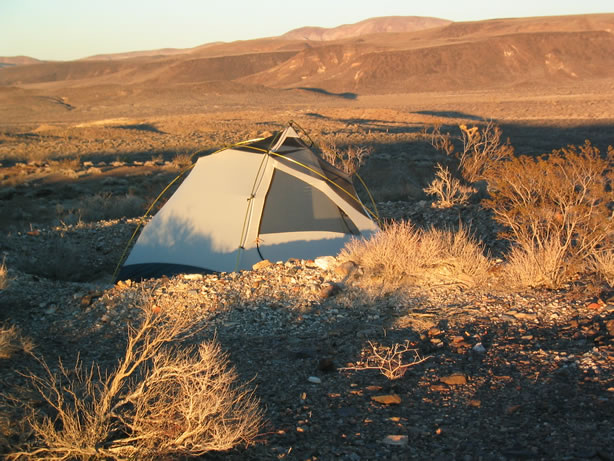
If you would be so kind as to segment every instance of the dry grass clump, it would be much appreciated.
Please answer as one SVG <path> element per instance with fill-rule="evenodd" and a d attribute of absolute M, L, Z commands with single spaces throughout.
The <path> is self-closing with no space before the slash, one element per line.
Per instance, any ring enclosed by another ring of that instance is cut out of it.
<path fill-rule="evenodd" d="M 466 287 L 478 286 L 486 280 L 492 263 L 489 258 L 484 255 L 482 246 L 473 239 L 465 228 L 461 227 L 458 231 L 440 230 L 432 228 L 428 230 L 416 229 L 407 221 L 387 223 L 382 230 L 367 240 L 354 240 L 348 243 L 340 255 L 340 259 L 353 261 L 361 267 L 365 276 L 385 289 L 394 289 L 405 284 L 424 285 L 429 286 L 458 285 Z"/>
<path fill-rule="evenodd" d="M 8 271 L 6 266 L 4 260 L 0 264 L 0 290 L 2 290 L 6 288 L 8 284 Z"/>
<path fill-rule="evenodd" d="M 122 195 L 114 195 L 110 193 L 99 193 L 85 199 L 76 212 L 80 219 L 87 222 L 110 219 L 118 219 L 124 217 L 138 217 L 144 214 L 146 206 L 146 201 L 141 197 L 129 193 Z"/>
<path fill-rule="evenodd" d="M 130 328 L 125 353 L 114 370 L 104 373 L 94 367 L 86 368 L 79 361 L 72 370 L 60 365 L 56 373 L 42 360 L 45 376 L 30 376 L 31 382 L 47 404 L 46 408 L 29 407 L 27 421 L 33 433 L 32 440 L 8 456 L 14 459 L 163 459 L 200 456 L 211 451 L 226 450 L 252 440 L 257 434 L 262 422 L 262 415 L 252 391 L 244 385 L 237 384 L 237 374 L 215 341 L 205 342 L 196 347 L 179 347 L 178 342 L 194 335 L 195 323 L 186 316 L 172 320 L 161 312 L 156 314 L 151 301 L 144 309 L 144 318 L 139 328 Z"/>
<path fill-rule="evenodd" d="M 612 287 L 614 287 L 614 250 L 612 248 L 594 252 L 594 253 L 590 262 L 590 268 L 598 274 Z"/>
<path fill-rule="evenodd" d="M 182 153 L 178 153 L 173 157 L 172 162 L 174 166 L 180 169 L 181 169 L 185 168 L 193 164 L 192 154 L 188 152 L 184 152 Z"/>
<path fill-rule="evenodd" d="M 483 203 L 493 211 L 495 219 L 507 229 L 502 235 L 515 245 L 510 255 L 507 270 L 512 280 L 524 286 L 542 286 L 557 288 L 585 270 L 614 243 L 614 224 L 609 207 L 614 201 L 613 182 L 614 149 L 610 148 L 606 156 L 601 156 L 599 150 L 587 142 L 581 147 L 572 146 L 538 158 L 521 156 L 496 166 L 487 176 L 490 198 Z"/>
<path fill-rule="evenodd" d="M 15 353 L 22 352 L 31 353 L 34 348 L 34 344 L 31 339 L 22 335 L 19 329 L 15 325 L 9 326 L 0 326 L 0 359 L 10 359 Z"/>
<path fill-rule="evenodd" d="M 431 183 L 424 191 L 427 195 L 431 195 L 435 197 L 434 206 L 438 208 L 449 208 L 456 205 L 460 205 L 468 203 L 472 195 L 477 192 L 475 188 L 463 184 L 457 178 L 453 177 L 448 168 L 441 165 L 437 164 L 436 178 Z"/>

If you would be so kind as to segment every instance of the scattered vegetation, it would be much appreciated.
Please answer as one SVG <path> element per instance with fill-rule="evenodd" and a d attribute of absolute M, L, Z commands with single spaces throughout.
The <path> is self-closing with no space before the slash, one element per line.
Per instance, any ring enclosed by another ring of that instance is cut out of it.
<path fill-rule="evenodd" d="M 237 384 L 237 374 L 215 341 L 205 342 L 196 347 L 179 347 L 180 342 L 195 335 L 195 323 L 187 317 L 171 319 L 148 302 L 143 309 L 143 320 L 139 328 L 130 328 L 125 352 L 115 369 L 107 373 L 93 366 L 86 368 L 79 360 L 72 370 L 60 363 L 57 373 L 41 360 L 45 376 L 30 375 L 30 381 L 47 405 L 28 406 L 26 421 L 32 432 L 32 439 L 9 455 L 13 459 L 159 459 L 173 457 L 199 456 L 211 451 L 226 450 L 253 439 L 261 426 L 262 415 L 252 391 L 244 385 Z"/>
<path fill-rule="evenodd" d="M 577 274 L 585 270 L 598 254 L 603 260 L 603 249 L 611 248 L 614 243 L 614 222 L 611 218 L 610 207 L 614 201 L 612 166 L 614 162 L 614 150 L 610 149 L 606 156 L 602 157 L 599 150 L 588 142 L 579 147 L 571 146 L 538 158 L 519 156 L 496 166 L 486 175 L 490 197 L 483 203 L 493 211 L 495 219 L 506 228 L 502 236 L 515 243 L 509 257 L 508 272 L 524 286 L 546 286 L 555 288 L 570 280 Z"/>
<path fill-rule="evenodd" d="M 609 280 L 608 267 L 611 263 L 611 256 L 607 250 L 614 245 L 614 224 L 611 207 L 614 202 L 613 180 L 614 151 L 611 147 L 605 155 L 588 142 L 581 146 L 570 146 L 539 157 L 515 156 L 509 142 L 502 142 L 502 131 L 491 122 L 484 126 L 468 128 L 461 124 L 459 137 L 442 133 L 439 127 L 435 127 L 429 134 L 432 145 L 456 159 L 459 173 L 469 184 L 486 181 L 488 197 L 481 203 L 493 212 L 495 220 L 505 228 L 500 236 L 513 243 L 503 271 L 511 284 L 530 287 L 539 286 L 556 288 L 571 280 L 578 274 L 591 268 Z M 472 189 L 453 177 L 448 169 L 438 165 L 435 179 L 425 192 L 436 197 L 436 206 L 445 207 L 467 201 Z"/>
<path fill-rule="evenodd" d="M 340 255 L 340 259 L 354 261 L 362 268 L 366 277 L 380 285 L 383 290 L 391 290 L 405 283 L 430 286 L 457 285 L 468 287 L 476 287 L 486 280 L 492 263 L 484 253 L 483 248 L 462 225 L 457 232 L 432 228 L 427 230 L 414 228 L 408 221 L 387 223 L 382 230 L 367 240 L 354 240 L 348 243 Z"/>

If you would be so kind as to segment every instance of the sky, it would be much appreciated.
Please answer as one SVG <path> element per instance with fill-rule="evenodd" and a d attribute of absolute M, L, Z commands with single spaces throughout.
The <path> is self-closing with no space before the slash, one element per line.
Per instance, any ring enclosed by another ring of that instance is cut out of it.
<path fill-rule="evenodd" d="M 188 48 L 216 41 L 228 42 L 275 36 L 303 26 L 333 27 L 379 16 L 429 16 L 458 21 L 466 21 L 501 18 L 614 12 L 614 3 L 610 0 L 368 0 L 0 0 L 0 56 L 28 56 L 45 60 L 71 60 L 99 54 L 167 48 Z"/>

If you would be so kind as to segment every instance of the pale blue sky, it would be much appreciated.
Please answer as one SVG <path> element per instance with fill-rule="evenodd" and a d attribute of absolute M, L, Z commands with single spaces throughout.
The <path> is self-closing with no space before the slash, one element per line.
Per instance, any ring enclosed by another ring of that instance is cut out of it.
<path fill-rule="evenodd" d="M 38 0 L 0 0 L 0 56 L 26 55 L 40 59 L 59 60 L 77 59 L 97 54 L 154 49 L 167 47 L 187 48 L 215 41 L 233 41 L 280 35 L 292 29 L 304 26 L 332 27 L 378 16 L 430 16 L 459 21 L 465 21 L 509 17 L 541 16 L 614 12 L 613 0 L 336 0 Z"/>

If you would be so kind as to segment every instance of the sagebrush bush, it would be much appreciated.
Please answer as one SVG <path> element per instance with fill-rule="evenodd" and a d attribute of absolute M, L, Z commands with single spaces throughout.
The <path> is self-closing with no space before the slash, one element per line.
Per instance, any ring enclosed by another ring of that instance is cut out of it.
<path fill-rule="evenodd" d="M 399 221 L 386 224 L 383 229 L 367 240 L 356 239 L 349 242 L 340 253 L 340 260 L 352 260 L 359 265 L 367 278 L 376 285 L 381 283 L 383 288 L 393 288 L 406 284 L 435 286 L 448 285 L 459 285 L 467 287 L 478 286 L 488 278 L 488 272 L 492 264 L 489 258 L 484 255 L 483 247 L 473 239 L 465 228 L 461 227 L 458 231 L 431 229 L 427 230 L 417 229 L 408 221 Z"/>
<path fill-rule="evenodd" d="M 460 205 L 468 203 L 472 195 L 477 192 L 475 188 L 462 184 L 457 178 L 453 177 L 448 168 L 437 163 L 436 177 L 424 191 L 428 195 L 435 196 L 434 206 L 440 208 L 449 208 L 456 205 Z"/>
<path fill-rule="evenodd" d="M 482 203 L 492 210 L 495 218 L 506 229 L 501 235 L 510 240 L 516 247 L 510 258 L 511 264 L 518 265 L 523 261 L 533 267 L 525 267 L 526 273 L 536 273 L 533 280 L 525 274 L 523 284 L 530 286 L 545 285 L 557 287 L 585 269 L 592 258 L 605 248 L 611 248 L 614 241 L 614 222 L 610 208 L 614 202 L 613 181 L 614 150 L 610 148 L 605 156 L 588 142 L 579 147 L 571 146 L 537 158 L 521 156 L 499 164 L 486 175 L 490 197 Z M 514 272 L 522 272 L 521 265 Z"/>
<path fill-rule="evenodd" d="M 217 343 L 213 341 L 203 343 L 198 347 L 180 348 L 177 342 L 194 334 L 195 323 L 186 316 L 173 318 L 155 310 L 151 301 L 144 309 L 144 318 L 139 328 L 130 328 L 125 352 L 115 369 L 103 373 L 93 366 L 86 369 L 79 361 L 72 370 L 60 365 L 56 373 L 42 360 L 45 376 L 30 375 L 30 380 L 48 406 L 32 406 L 27 417 L 34 438 L 10 455 L 14 459 L 162 459 L 199 456 L 211 451 L 226 450 L 253 439 L 261 427 L 262 415 L 252 391 L 237 382 L 237 375 Z"/>

